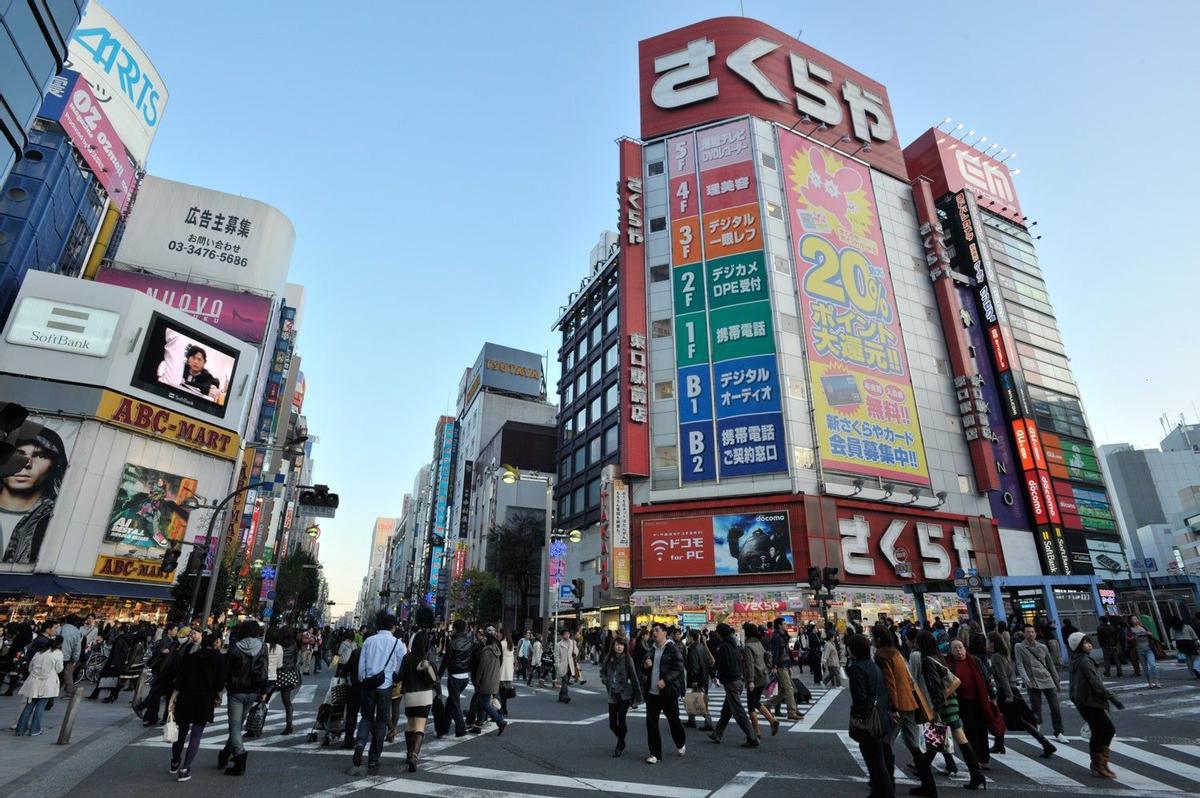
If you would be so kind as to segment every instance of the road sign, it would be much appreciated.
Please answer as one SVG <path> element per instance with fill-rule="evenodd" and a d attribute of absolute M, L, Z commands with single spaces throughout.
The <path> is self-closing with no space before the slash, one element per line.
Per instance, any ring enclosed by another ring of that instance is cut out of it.
<path fill-rule="evenodd" d="M 966 577 L 966 572 L 961 568 L 955 568 L 953 574 L 955 580 L 962 579 Z"/>
<path fill-rule="evenodd" d="M 1136 573 L 1147 573 L 1157 570 L 1156 560 L 1149 557 L 1141 560 L 1135 558 L 1130 560 L 1130 566 L 1132 571 Z"/>
<path fill-rule="evenodd" d="M 269 601 L 273 601 L 276 597 L 276 592 L 273 590 L 269 590 L 266 597 Z"/>
<path fill-rule="evenodd" d="M 978 569 L 973 567 L 968 569 L 967 570 L 967 577 L 974 577 L 979 575 Z"/>
<path fill-rule="evenodd" d="M 965 587 L 959 587 L 956 591 L 959 598 L 965 600 L 969 599 L 971 592 L 969 588 Z"/>
<path fill-rule="evenodd" d="M 969 588 L 969 579 L 963 576 L 959 576 L 954 579 L 954 584 L 957 589 L 964 589 Z"/>
<path fill-rule="evenodd" d="M 898 546 L 893 549 L 893 554 L 898 564 L 908 560 L 908 554 L 907 549 L 901 546 Z"/>
<path fill-rule="evenodd" d="M 968 589 L 972 592 L 981 592 L 983 588 L 982 579 L 977 575 L 972 575 L 966 578 Z"/>
<path fill-rule="evenodd" d="M 262 614 L 264 619 L 268 619 L 272 617 L 273 613 L 273 607 L 267 607 L 263 609 Z"/>
<path fill-rule="evenodd" d="M 272 565 L 264 565 L 261 570 L 261 575 L 262 579 L 273 579 L 276 575 L 276 568 Z"/>
<path fill-rule="evenodd" d="M 912 578 L 913 574 L 912 564 L 906 561 L 897 561 L 895 570 L 898 577 L 903 578 Z"/>

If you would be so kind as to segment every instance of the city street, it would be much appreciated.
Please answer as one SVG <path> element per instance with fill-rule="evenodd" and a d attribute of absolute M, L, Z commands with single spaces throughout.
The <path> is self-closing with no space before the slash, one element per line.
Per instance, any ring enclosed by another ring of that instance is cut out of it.
<path fill-rule="evenodd" d="M 115 792 L 198 795 L 320 797 L 391 794 L 482 798 L 643 794 L 674 798 L 728 798 L 808 795 L 861 797 L 866 789 L 866 770 L 845 730 L 849 699 L 845 690 L 813 689 L 814 702 L 803 721 L 785 725 L 774 739 L 763 724 L 763 745 L 752 752 L 739 747 L 741 734 L 731 727 L 722 746 L 713 745 L 699 729 L 689 729 L 686 755 L 680 759 L 667 739 L 665 760 L 654 766 L 646 764 L 644 709 L 630 713 L 629 747 L 623 758 L 614 760 L 605 703 L 594 668 L 585 668 L 586 685 L 572 688 L 570 705 L 558 704 L 555 690 L 519 687 L 519 697 L 510 703 L 510 727 L 502 738 L 490 733 L 462 738 L 430 739 L 424 747 L 421 773 L 403 773 L 403 736 L 385 748 L 382 771 L 375 777 L 351 773 L 350 753 L 307 741 L 328 676 L 308 677 L 296 700 L 295 734 L 283 737 L 283 715 L 276 700 L 267 719 L 265 737 L 248 742 L 248 773 L 243 779 L 224 777 L 214 766 L 225 737 L 224 712 L 208 731 L 191 782 L 177 785 L 168 773 L 167 745 L 149 730 L 87 775 L 69 794 L 86 798 L 107 798 Z M 1028 794 L 1068 794 L 1143 797 L 1195 794 L 1200 790 L 1200 686 L 1173 662 L 1163 667 L 1164 689 L 1150 692 L 1142 681 L 1129 678 L 1108 680 L 1127 706 L 1115 715 L 1118 735 L 1112 746 L 1112 762 L 1121 779 L 1104 783 L 1088 775 L 1087 743 L 1078 736 L 1082 721 L 1069 702 L 1062 708 L 1072 742 L 1050 760 L 1037 759 L 1038 746 L 1026 737 L 1009 734 L 1007 755 L 993 755 L 988 788 Z M 17 794 L 58 794 L 64 787 L 57 770 L 71 771 L 69 758 L 62 767 L 43 768 L 7 786 Z M 962 764 L 956 778 L 939 777 L 939 785 L 955 790 L 967 780 Z M 901 796 L 916 782 L 902 778 L 896 785 Z M 907 764 L 908 755 L 897 745 L 897 765 Z M 23 740 L 16 745 L 39 745 L 43 742 Z M 132 714 L 124 726 L 138 723 Z M 86 757 L 86 749 L 71 754 Z"/>

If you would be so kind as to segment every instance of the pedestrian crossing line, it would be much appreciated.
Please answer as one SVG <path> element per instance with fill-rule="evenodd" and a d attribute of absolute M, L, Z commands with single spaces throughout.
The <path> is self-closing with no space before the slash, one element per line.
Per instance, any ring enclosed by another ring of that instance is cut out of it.
<path fill-rule="evenodd" d="M 1187 763 L 1174 760 L 1155 753 L 1135 748 L 1127 744 L 1115 741 L 1110 744 L 1110 750 L 1131 758 L 1139 762 L 1143 762 L 1183 777 L 1190 781 L 1200 783 L 1200 768 Z"/>
<path fill-rule="evenodd" d="M 649 785 L 643 782 L 637 783 L 594 778 L 566 776 L 552 774 L 497 770 L 489 768 L 456 765 L 427 769 L 426 773 L 439 773 L 455 777 L 485 779 L 491 781 L 509 782 L 533 786 L 557 787 L 576 790 L 599 791 L 621 794 L 644 794 Z M 656 784 L 652 785 L 653 793 L 657 798 L 708 798 L 710 790 Z M 456 785 L 455 790 L 475 794 L 475 790 L 466 790 Z"/>
<path fill-rule="evenodd" d="M 796 723 L 787 731 L 792 732 L 801 732 L 809 730 L 816 724 L 844 689 L 840 687 L 831 688 L 805 712 L 805 717 Z"/>
<path fill-rule="evenodd" d="M 1180 793 L 1180 789 L 1163 783 L 1140 774 L 1123 765 L 1118 765 L 1116 782 L 1139 792 Z M 1086 769 L 1090 769 L 1090 754 L 1064 745 L 1059 746 L 1055 756 Z M 1017 739 L 1024 744 L 1032 746 L 1038 745 L 1033 739 L 1021 737 Z M 1142 752 L 1138 752 L 1139 757 L 1143 756 Z"/>
<path fill-rule="evenodd" d="M 848 732 L 840 731 L 837 734 L 847 751 L 858 766 L 863 775 L 869 778 L 869 771 L 866 763 L 857 743 L 850 736 Z M 898 772 L 895 781 L 897 785 L 915 785 L 920 783 Z"/>
<path fill-rule="evenodd" d="M 304 704 L 313 703 L 316 699 L 317 684 L 306 684 L 299 687 L 293 699 L 293 703 L 299 703 Z"/>
<path fill-rule="evenodd" d="M 307 795 L 305 798 L 336 798 L 369 789 L 386 782 L 392 780 L 393 776 L 371 776 L 364 779 L 339 785 L 325 790 Z"/>
<path fill-rule="evenodd" d="M 530 798 L 531 793 L 518 793 L 506 791 L 473 788 L 465 792 L 460 785 L 440 784 L 410 779 L 395 779 L 373 785 L 377 789 L 404 794 L 428 796 L 432 798 L 461 798 L 465 794 L 469 794 L 473 798 Z"/>
<path fill-rule="evenodd" d="M 998 763 L 1030 779 L 1038 784 L 1069 788 L 1084 788 L 1083 784 L 1059 772 L 1037 760 L 1015 751 L 1012 746 L 1007 746 L 1005 754 L 992 754 L 989 760 L 993 763 Z"/>
<path fill-rule="evenodd" d="M 1164 747 L 1169 748 L 1193 757 L 1200 758 L 1200 745 L 1182 744 L 1169 744 Z"/>
<path fill-rule="evenodd" d="M 766 772 L 756 771 L 739 771 L 730 780 L 711 794 L 710 798 L 741 798 L 753 788 L 757 783 L 768 775 Z"/>

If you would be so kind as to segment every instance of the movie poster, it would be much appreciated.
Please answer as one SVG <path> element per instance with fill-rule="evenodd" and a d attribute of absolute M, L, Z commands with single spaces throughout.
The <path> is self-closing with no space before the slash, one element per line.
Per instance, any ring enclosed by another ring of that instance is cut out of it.
<path fill-rule="evenodd" d="M 43 425 L 41 431 L 31 437 L 15 441 L 16 449 L 29 460 L 21 471 L 0 479 L 0 562 L 26 565 L 35 563 L 55 508 L 80 427 L 80 422 L 69 419 L 30 416 L 28 421 Z"/>
<path fill-rule="evenodd" d="M 181 506 L 188 498 L 195 495 L 196 480 L 132 464 L 125 464 L 106 530 L 105 541 L 149 549 L 166 549 L 171 541 L 181 541 L 187 529 L 188 511 Z"/>

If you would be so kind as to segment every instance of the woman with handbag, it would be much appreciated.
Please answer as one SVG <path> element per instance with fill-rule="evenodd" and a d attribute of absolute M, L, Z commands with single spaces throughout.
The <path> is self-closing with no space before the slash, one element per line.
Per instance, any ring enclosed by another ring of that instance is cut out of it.
<path fill-rule="evenodd" d="M 629 708 L 641 702 L 641 688 L 634 662 L 628 651 L 627 641 L 621 636 L 611 638 L 608 649 L 601 663 L 600 675 L 607 692 L 609 716 L 609 727 L 618 740 L 612 757 L 620 757 L 624 750 L 627 731 L 627 715 Z"/>
<path fill-rule="evenodd" d="M 959 712 L 965 734 L 978 758 L 981 770 L 990 770 L 990 749 L 988 743 L 989 730 L 997 726 L 988 679 L 983 666 L 975 656 L 968 653 L 962 640 L 956 639 L 950 643 L 949 669 L 961 682 L 956 694 L 959 702 Z"/>
<path fill-rule="evenodd" d="M 429 660 L 429 631 L 420 631 L 414 637 L 409 651 L 401 662 L 399 678 L 406 721 L 405 734 L 407 768 L 409 772 L 416 772 L 423 743 L 427 721 L 434 698 L 434 689 L 437 684 L 436 672 Z"/>
<path fill-rule="evenodd" d="M 286 736 L 293 733 L 293 699 L 302 683 L 302 679 L 299 663 L 299 651 L 294 628 L 289 625 L 279 629 L 275 644 L 269 650 L 268 663 L 273 655 L 278 657 L 274 689 L 279 692 L 285 712 L 286 724 L 282 734 Z"/>
<path fill-rule="evenodd" d="M 761 631 L 755 623 L 746 622 L 742 625 L 745 642 L 743 650 L 746 661 L 745 671 L 748 677 L 747 686 L 747 709 L 751 726 L 761 740 L 757 717 L 759 713 L 769 722 L 772 737 L 778 733 L 780 725 L 768 706 L 762 703 L 762 697 L 770 677 L 770 669 L 766 661 L 765 650 L 761 640 Z"/>
<path fill-rule="evenodd" d="M 1043 736 L 1037 726 L 1036 719 L 1021 693 L 1016 687 L 1016 673 L 1005 638 L 998 630 L 989 634 L 990 663 L 999 705 L 1007 728 L 1028 733 L 1043 747 L 1042 758 L 1050 758 L 1058 749 Z M 997 754 L 1006 754 L 1003 731 L 996 735 L 996 741 L 990 752 Z"/>
<path fill-rule="evenodd" d="M 198 752 L 206 726 L 213 721 L 215 708 L 220 704 L 225 681 L 224 659 L 221 653 L 221 636 L 210 632 L 202 633 L 194 629 L 190 638 L 180 644 L 186 650 L 181 659 L 175 681 L 175 688 L 168 703 L 167 726 L 170 730 L 163 737 L 174 736 L 169 773 L 177 774 L 177 780 L 181 782 L 190 780 L 193 762 Z"/>
<path fill-rule="evenodd" d="M 890 748 L 892 719 L 889 693 L 881 671 L 871 657 L 871 644 L 865 636 L 855 633 L 848 638 L 847 644 L 851 657 L 847 672 L 851 702 L 849 729 L 850 736 L 857 742 L 868 770 L 870 789 L 869 798 L 895 798 L 894 772 L 888 766 L 884 746 Z"/>
<path fill-rule="evenodd" d="M 937 793 L 931 763 L 937 752 L 926 749 L 922 729 L 933 717 L 928 702 L 913 680 L 904 656 L 895 646 L 895 638 L 889 629 L 876 626 L 873 633 L 876 648 L 875 661 L 881 672 L 888 692 L 893 721 L 899 728 L 903 743 L 913 758 L 913 768 L 921 783 L 909 794 L 932 798 L 936 798 Z M 896 729 L 885 740 L 883 752 L 888 774 L 894 773 L 894 757 L 892 750 Z"/>
<path fill-rule="evenodd" d="M 937 719 L 926 727 L 926 741 L 949 757 L 947 741 L 951 736 L 956 743 L 971 775 L 969 783 L 964 786 L 968 789 L 986 788 L 986 780 L 980 767 L 978 758 L 963 730 L 963 722 L 959 715 L 959 704 L 956 694 L 961 682 L 942 661 L 938 651 L 938 643 L 930 632 L 924 631 L 917 636 L 919 685 L 923 691 Z"/>

